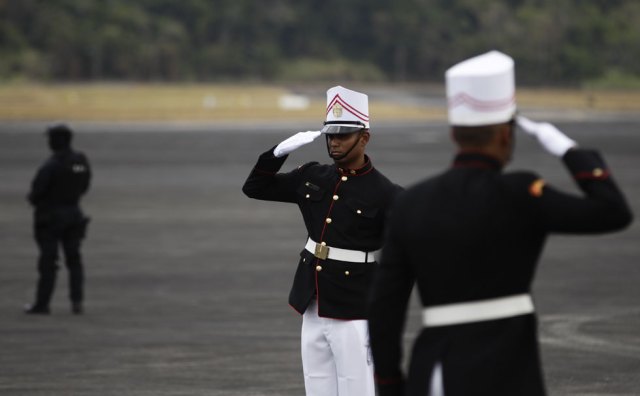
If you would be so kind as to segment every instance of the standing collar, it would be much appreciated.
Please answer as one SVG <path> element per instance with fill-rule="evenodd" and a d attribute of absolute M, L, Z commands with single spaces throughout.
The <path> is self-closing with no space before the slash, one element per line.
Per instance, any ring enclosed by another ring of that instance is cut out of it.
<path fill-rule="evenodd" d="M 452 166 L 454 168 L 480 168 L 487 169 L 500 170 L 503 166 L 501 162 L 496 158 L 486 154 L 478 152 L 464 151 L 460 151 L 455 157 Z"/>
<path fill-rule="evenodd" d="M 365 164 L 361 167 L 357 169 L 349 169 L 340 167 L 334 163 L 334 166 L 337 172 L 342 175 L 361 176 L 373 170 L 373 166 L 371 161 L 369 157 L 365 153 Z"/>

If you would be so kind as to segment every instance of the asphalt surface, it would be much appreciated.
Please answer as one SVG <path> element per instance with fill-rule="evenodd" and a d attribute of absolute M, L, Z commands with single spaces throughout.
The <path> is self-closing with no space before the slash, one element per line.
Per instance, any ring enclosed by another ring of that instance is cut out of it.
<path fill-rule="evenodd" d="M 70 315 L 65 268 L 61 268 L 50 316 L 27 316 L 22 313 L 23 304 L 31 301 L 34 295 L 36 250 L 31 237 L 31 211 L 24 199 L 35 170 L 48 154 L 40 123 L 2 123 L 0 131 L 0 396 L 62 395 L 67 396 L 154 395 L 296 396 L 304 394 L 299 353 L 300 318 L 287 304 L 288 292 L 305 234 L 297 209 L 289 205 L 249 200 L 240 189 L 258 155 L 295 131 L 313 129 L 315 124 L 244 125 L 162 124 L 73 124 L 77 131 L 75 146 L 90 155 L 94 169 L 94 184 L 83 206 L 93 219 L 84 248 L 87 278 L 86 315 Z M 554 236 L 549 242 L 540 263 L 534 290 L 539 317 L 544 363 L 549 395 L 640 395 L 640 227 L 637 222 L 624 232 L 602 236 Z M 376 167 L 397 183 L 406 186 L 447 167 L 453 152 L 445 124 L 375 125 L 368 151 Z M 588 118 L 559 115 L 557 125 L 583 146 L 601 149 L 637 215 L 640 211 L 640 118 Z M 563 166 L 529 139 L 521 135 L 511 169 L 534 169 L 554 185 L 579 193 Z M 321 141 L 293 153 L 283 168 L 290 169 L 310 160 L 328 161 Z M 413 303 L 406 340 L 408 347 L 418 327 L 418 305 Z"/>

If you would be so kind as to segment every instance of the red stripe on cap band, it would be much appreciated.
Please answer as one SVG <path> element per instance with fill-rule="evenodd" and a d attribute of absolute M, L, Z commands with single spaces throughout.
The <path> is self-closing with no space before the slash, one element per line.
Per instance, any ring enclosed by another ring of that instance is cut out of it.
<path fill-rule="evenodd" d="M 505 109 L 515 103 L 515 95 L 508 98 L 499 100 L 481 100 L 473 97 L 465 93 L 460 93 L 449 99 L 449 107 L 453 108 L 464 105 L 467 105 L 479 111 L 492 111 Z"/>

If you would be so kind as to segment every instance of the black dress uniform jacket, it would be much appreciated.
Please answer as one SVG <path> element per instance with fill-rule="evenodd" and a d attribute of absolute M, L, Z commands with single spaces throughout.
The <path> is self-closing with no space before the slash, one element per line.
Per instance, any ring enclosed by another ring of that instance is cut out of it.
<path fill-rule="evenodd" d="M 331 247 L 368 252 L 378 251 L 382 247 L 383 231 L 387 211 L 395 195 L 401 188 L 391 182 L 374 168 L 369 158 L 365 157 L 366 163 L 362 168 L 355 170 L 340 169 L 335 165 L 322 165 L 312 161 L 288 173 L 277 173 L 288 156 L 276 158 L 271 149 L 261 155 L 243 187 L 243 192 L 249 197 L 263 200 L 296 203 L 301 211 L 309 237 L 318 243 L 324 242 Z M 329 259 L 321 260 L 303 248 L 288 302 L 298 313 L 303 313 L 314 296 L 318 299 L 319 316 L 341 319 L 366 319 L 366 302 L 376 263 L 371 262 L 365 263 L 344 262 Z"/>
<path fill-rule="evenodd" d="M 401 371 L 401 337 L 408 300 L 415 281 L 424 307 L 489 299 L 529 293 L 537 262 L 549 233 L 595 233 L 616 230 L 628 225 L 633 217 L 623 197 L 598 152 L 574 149 L 567 152 L 563 160 L 586 197 L 565 194 L 549 187 L 535 174 L 528 172 L 501 173 L 499 161 L 480 154 L 462 153 L 455 158 L 452 168 L 409 189 L 399 196 L 392 211 L 380 269 L 374 282 L 370 310 L 370 333 L 377 381 L 381 396 L 403 395 L 404 380 Z M 463 324 L 424 328 L 414 344 L 406 390 L 408 395 L 428 395 L 430 374 L 435 362 L 441 362 L 446 396 L 500 395 L 537 396 L 545 394 L 539 356 L 535 313 L 508 318 Z"/>
<path fill-rule="evenodd" d="M 27 199 L 35 208 L 34 218 L 36 225 L 43 225 L 53 223 L 68 223 L 79 222 L 84 220 L 79 208 L 79 202 L 82 195 L 86 193 L 89 187 L 91 178 L 91 170 L 87 157 L 82 153 L 67 148 L 56 152 L 40 167 L 34 179 Z"/>

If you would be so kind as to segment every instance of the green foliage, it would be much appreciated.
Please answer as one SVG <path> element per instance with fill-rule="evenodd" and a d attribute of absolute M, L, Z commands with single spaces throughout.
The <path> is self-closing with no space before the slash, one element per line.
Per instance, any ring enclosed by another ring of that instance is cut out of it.
<path fill-rule="evenodd" d="M 383 72 L 373 64 L 362 62 L 351 61 L 344 59 L 335 59 L 331 60 L 323 59 L 302 58 L 289 62 L 281 67 L 281 72 L 278 76 L 279 80 L 290 81 L 317 82 L 336 81 L 363 81 L 372 82 L 385 80 L 385 76 Z"/>
<path fill-rule="evenodd" d="M 442 81 L 445 68 L 463 59 L 492 49 L 504 50 L 517 60 L 517 81 L 528 84 L 574 84 L 603 77 L 615 70 L 627 76 L 640 76 L 640 2 L 629 0 L 344 0 L 136 0 L 0 0 L 0 79 L 70 80 L 212 81 L 246 79 L 268 80 L 279 79 L 313 81 L 332 79 L 367 81 Z"/>
<path fill-rule="evenodd" d="M 609 69 L 599 78 L 588 80 L 583 84 L 585 88 L 589 89 L 608 90 L 636 90 L 640 89 L 640 75 L 633 75 L 622 72 L 617 69 Z"/>

